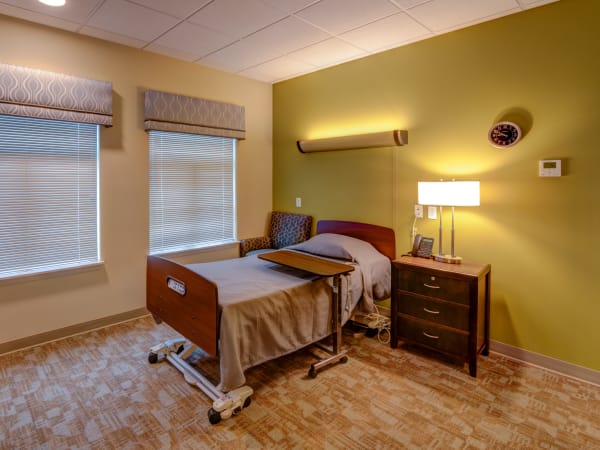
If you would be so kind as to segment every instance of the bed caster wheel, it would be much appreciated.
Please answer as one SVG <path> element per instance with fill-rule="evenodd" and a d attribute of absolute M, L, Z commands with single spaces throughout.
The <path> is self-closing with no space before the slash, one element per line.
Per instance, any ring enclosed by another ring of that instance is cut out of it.
<path fill-rule="evenodd" d="M 249 397 L 247 397 L 244 401 L 243 408 L 248 408 L 246 407 L 250 406 L 251 402 L 251 398 Z"/>
<path fill-rule="evenodd" d="M 340 358 L 340 362 L 343 364 L 347 363 L 348 361 L 348 357 L 346 356 L 342 356 L 344 357 Z"/>
<path fill-rule="evenodd" d="M 314 378 L 313 379 L 317 377 L 317 370 L 315 368 L 311 367 L 309 370 L 308 374 L 310 378 Z"/>
<path fill-rule="evenodd" d="M 177 349 L 176 354 L 178 355 L 182 353 L 184 349 L 184 345 L 180 345 Z"/>
<path fill-rule="evenodd" d="M 149 352 L 148 357 L 148 362 L 151 364 L 153 364 L 157 362 L 158 360 L 158 354 L 157 354 L 153 352 Z"/>
<path fill-rule="evenodd" d="M 221 414 L 213 409 L 214 408 L 210 408 L 208 412 L 208 417 L 209 421 L 213 426 L 221 421 Z"/>

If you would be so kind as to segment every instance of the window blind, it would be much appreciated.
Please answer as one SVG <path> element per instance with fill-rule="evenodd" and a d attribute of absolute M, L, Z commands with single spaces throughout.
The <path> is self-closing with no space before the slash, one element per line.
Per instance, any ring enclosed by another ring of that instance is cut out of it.
<path fill-rule="evenodd" d="M 98 124 L 68 122 L 13 116 L 0 115 L 0 278 L 29 273 L 72 267 L 99 262 L 98 209 Z"/>
<path fill-rule="evenodd" d="M 235 214 L 235 139 L 229 138 L 151 130 L 149 134 L 150 162 L 150 254 L 165 253 L 197 248 L 231 242 L 236 239 Z"/>

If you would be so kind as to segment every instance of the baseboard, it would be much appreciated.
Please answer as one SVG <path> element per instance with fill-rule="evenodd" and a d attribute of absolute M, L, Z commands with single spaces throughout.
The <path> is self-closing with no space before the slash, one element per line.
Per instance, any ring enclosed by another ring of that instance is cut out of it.
<path fill-rule="evenodd" d="M 533 365 L 571 377 L 588 382 L 593 384 L 600 385 L 600 371 L 598 371 L 562 361 L 547 356 L 532 352 L 497 341 L 490 340 L 490 350 L 495 353 Z"/>
<path fill-rule="evenodd" d="M 149 314 L 147 309 L 145 307 L 98 319 L 35 335 L 3 343 L 0 343 L 0 354 L 9 353 L 56 340 L 112 325 L 141 317 Z"/>

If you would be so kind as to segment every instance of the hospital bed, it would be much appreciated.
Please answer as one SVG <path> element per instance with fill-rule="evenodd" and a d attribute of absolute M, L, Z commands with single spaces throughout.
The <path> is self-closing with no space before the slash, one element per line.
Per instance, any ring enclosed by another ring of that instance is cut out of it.
<path fill-rule="evenodd" d="M 287 354 L 320 341 L 336 332 L 336 321 L 343 325 L 355 310 L 373 311 L 373 301 L 389 297 L 391 286 L 390 262 L 395 256 L 395 237 L 392 229 L 375 225 L 343 221 L 319 221 L 315 236 L 302 243 L 287 247 L 285 251 L 323 258 L 352 266 L 352 270 L 339 276 L 339 286 L 334 285 L 333 277 L 321 277 L 308 270 L 302 270 L 268 261 L 256 255 L 217 262 L 183 265 L 159 256 L 149 256 L 147 262 L 147 307 L 157 322 L 163 321 L 183 336 L 151 347 L 148 358 L 151 364 L 165 358 L 183 373 L 186 381 L 197 386 L 214 401 L 207 414 L 212 424 L 237 413 L 250 404 L 251 388 L 244 385 L 246 369 Z M 198 350 L 219 360 L 219 384 L 215 385 L 188 363 L 189 357 Z M 339 302 L 339 317 L 332 308 L 332 294 L 337 294 Z"/>

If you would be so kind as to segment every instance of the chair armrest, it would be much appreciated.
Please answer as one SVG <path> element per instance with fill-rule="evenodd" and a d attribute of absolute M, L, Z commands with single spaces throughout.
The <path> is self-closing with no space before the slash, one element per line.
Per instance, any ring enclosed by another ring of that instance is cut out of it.
<path fill-rule="evenodd" d="M 262 237 L 256 237 L 240 240 L 240 257 L 246 256 L 247 253 L 254 250 L 264 249 L 271 248 L 271 238 L 264 236 Z"/>

